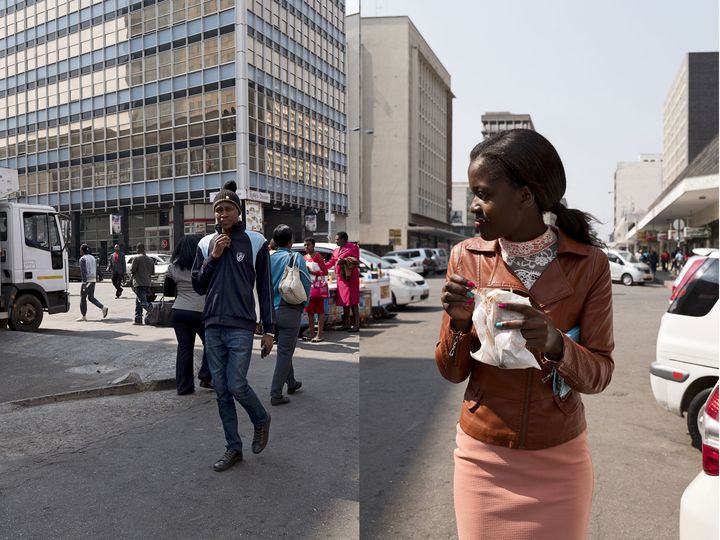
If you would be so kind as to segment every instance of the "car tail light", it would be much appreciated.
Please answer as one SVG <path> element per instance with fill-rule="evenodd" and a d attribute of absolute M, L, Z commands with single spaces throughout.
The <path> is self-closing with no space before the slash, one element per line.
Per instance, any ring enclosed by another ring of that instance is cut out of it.
<path fill-rule="evenodd" d="M 706 404 L 704 414 L 705 416 L 703 424 L 704 432 L 702 448 L 702 455 L 703 469 L 705 473 L 711 476 L 718 476 L 719 467 L 718 444 L 719 411 L 720 407 L 719 403 L 718 386 L 716 385 L 711 394 Z"/>
<path fill-rule="evenodd" d="M 700 267 L 705 262 L 706 258 L 701 258 L 692 262 L 690 266 L 683 276 L 682 280 L 679 282 L 677 286 L 673 286 L 671 292 L 671 296 L 669 300 L 672 303 L 678 296 L 682 296 L 685 285 L 689 282 L 691 278 Z"/>

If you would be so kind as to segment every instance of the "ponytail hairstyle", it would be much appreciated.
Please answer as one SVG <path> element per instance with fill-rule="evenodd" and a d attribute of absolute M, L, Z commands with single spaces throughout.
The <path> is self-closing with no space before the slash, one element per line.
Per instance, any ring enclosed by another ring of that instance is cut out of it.
<path fill-rule="evenodd" d="M 567 208 L 561 201 L 566 189 L 566 179 L 562 162 L 556 150 L 548 140 L 535 131 L 526 129 L 515 129 L 498 133 L 484 140 L 473 148 L 470 154 L 471 162 L 482 159 L 482 170 L 492 178 L 503 177 L 519 190 L 524 186 L 530 190 L 541 213 L 552 212 L 557 217 L 555 225 L 569 237 L 581 243 L 597 246 L 603 245 L 590 226 L 592 222 L 598 220 L 591 215 L 580 210 Z"/>

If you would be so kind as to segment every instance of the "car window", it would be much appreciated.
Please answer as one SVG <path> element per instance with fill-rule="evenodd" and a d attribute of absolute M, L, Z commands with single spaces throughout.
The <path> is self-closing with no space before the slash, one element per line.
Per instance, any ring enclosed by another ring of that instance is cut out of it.
<path fill-rule="evenodd" d="M 615 263 L 619 263 L 619 258 L 616 256 L 612 254 L 608 254 L 608 257 L 609 261 Z"/>
<path fill-rule="evenodd" d="M 687 281 L 679 292 L 667 312 L 694 317 L 701 317 L 706 315 L 714 306 L 718 299 L 718 290 L 719 282 L 718 275 L 719 259 L 709 258 L 701 265 Z"/>

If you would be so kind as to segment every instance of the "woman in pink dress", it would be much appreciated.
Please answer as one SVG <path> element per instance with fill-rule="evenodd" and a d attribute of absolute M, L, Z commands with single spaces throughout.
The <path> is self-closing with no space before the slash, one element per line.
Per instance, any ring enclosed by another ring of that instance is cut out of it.
<path fill-rule="evenodd" d="M 338 232 L 335 239 L 338 246 L 335 250 L 332 257 L 327 263 L 328 268 L 334 265 L 337 282 L 336 305 L 343 307 L 343 317 L 342 330 L 347 330 L 351 332 L 359 332 L 360 319 L 359 314 L 359 291 L 360 287 L 359 280 L 360 276 L 359 267 L 359 248 L 356 244 L 348 242 L 348 236 L 346 232 Z M 350 311 L 353 315 L 353 326 L 350 325 Z"/>

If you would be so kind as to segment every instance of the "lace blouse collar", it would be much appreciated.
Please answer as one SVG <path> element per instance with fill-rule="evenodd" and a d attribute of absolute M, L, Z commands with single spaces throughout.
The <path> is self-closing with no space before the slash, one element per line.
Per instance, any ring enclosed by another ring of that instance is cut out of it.
<path fill-rule="evenodd" d="M 534 255 L 547 249 L 557 242 L 558 239 L 556 234 L 551 227 L 548 227 L 544 233 L 535 239 L 524 242 L 513 242 L 503 238 L 499 239 L 501 248 L 504 254 L 511 257 L 526 257 Z"/>

